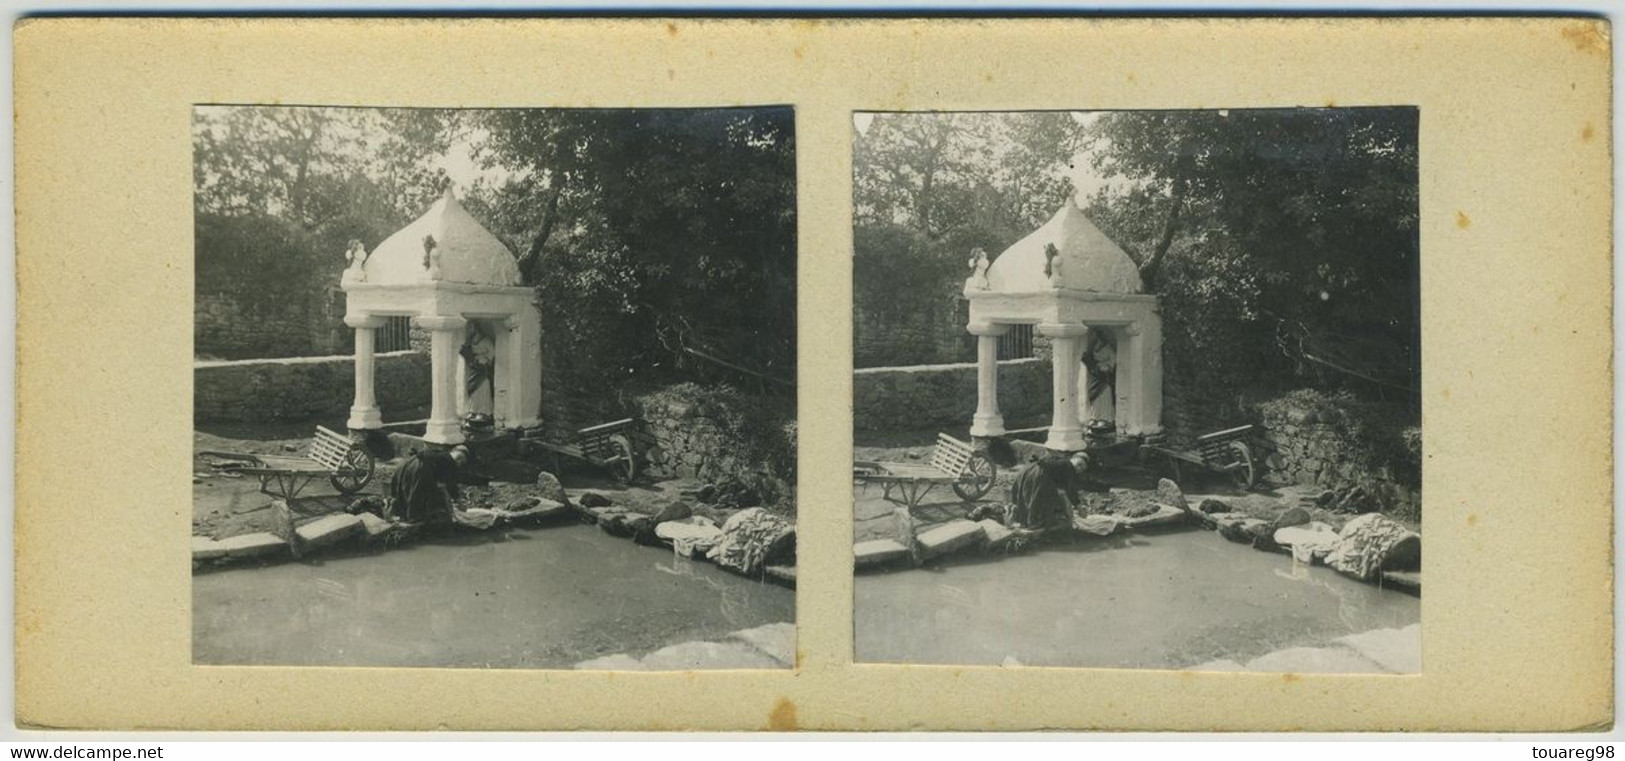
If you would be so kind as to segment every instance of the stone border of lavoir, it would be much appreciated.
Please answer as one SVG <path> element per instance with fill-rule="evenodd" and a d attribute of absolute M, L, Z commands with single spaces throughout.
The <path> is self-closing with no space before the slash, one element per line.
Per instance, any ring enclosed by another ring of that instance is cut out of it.
<path fill-rule="evenodd" d="M 206 566 L 223 566 L 238 562 L 271 562 L 301 559 L 305 556 L 338 549 L 369 547 L 389 549 L 396 546 L 395 536 L 411 537 L 397 524 L 370 512 L 357 514 L 331 513 L 291 528 L 289 539 L 272 532 L 257 532 L 217 540 L 204 536 L 192 536 L 193 571 Z M 730 521 L 720 528 L 706 519 L 688 515 L 672 520 L 660 520 L 661 516 L 614 506 L 610 499 L 590 490 L 577 490 L 577 497 L 564 493 L 567 503 L 536 496 L 537 507 L 524 511 L 520 518 L 526 528 L 544 528 L 572 517 L 598 526 L 607 534 L 635 540 L 639 544 L 677 552 L 691 559 L 715 560 L 707 553 L 725 537 Z M 795 587 L 796 578 L 795 565 L 765 565 L 760 579 Z M 273 499 L 271 509 L 283 516 L 292 516 L 285 502 Z M 719 568 L 753 579 L 725 562 L 714 562 Z M 580 501 L 603 501 L 606 505 L 583 507 Z M 789 526 L 788 541 L 794 543 L 795 529 Z M 736 512 L 736 516 L 758 508 L 747 508 Z M 286 518 L 283 525 L 294 523 Z"/>
<path fill-rule="evenodd" d="M 624 653 L 600 657 L 576 664 L 574 668 L 580 670 L 659 671 L 679 671 L 713 669 L 735 669 L 794 668 L 796 633 L 794 623 L 774 623 L 731 633 L 721 640 L 685 642 L 659 649 L 639 658 Z"/>
<path fill-rule="evenodd" d="M 1021 536 L 994 519 L 974 521 L 964 517 L 918 527 L 905 507 L 897 507 L 890 516 L 871 517 L 868 521 L 892 521 L 893 538 L 871 539 L 853 543 L 854 567 L 856 572 L 900 565 L 906 560 L 915 568 L 928 561 L 975 549 L 989 555 L 1009 554 L 1012 540 Z M 1120 531 L 1135 532 L 1206 529 L 1216 532 L 1235 543 L 1265 551 L 1293 554 L 1291 548 L 1273 541 L 1278 531 L 1310 522 L 1307 513 L 1295 522 L 1271 521 L 1238 513 L 1221 512 L 1211 513 L 1190 506 L 1182 491 L 1169 479 L 1160 479 L 1153 504 L 1155 513 L 1133 518 L 1110 515 L 1094 515 L 1073 520 L 1075 535 L 1109 536 Z M 1378 584 L 1420 596 L 1421 577 L 1418 571 L 1381 571 L 1367 580 L 1345 573 L 1346 578 Z M 1288 507 L 1282 513 L 1283 517 L 1301 508 Z M 1312 563 L 1324 556 L 1324 551 L 1314 555 Z"/>
<path fill-rule="evenodd" d="M 1415 674 L 1421 672 L 1421 624 L 1417 623 L 1398 629 L 1377 629 L 1338 638 L 1326 647 L 1295 647 L 1282 649 L 1248 660 L 1245 664 L 1226 659 L 1215 660 L 1189 667 L 1193 671 L 1214 671 L 1288 673 L 1362 673 Z"/>

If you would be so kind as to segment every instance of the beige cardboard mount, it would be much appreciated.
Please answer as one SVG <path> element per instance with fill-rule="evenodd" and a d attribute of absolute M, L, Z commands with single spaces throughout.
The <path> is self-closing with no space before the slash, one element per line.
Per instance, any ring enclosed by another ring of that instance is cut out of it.
<path fill-rule="evenodd" d="M 16 594 L 17 718 L 22 725 L 71 728 L 462 729 L 774 729 L 1561 730 L 1605 727 L 1612 713 L 1610 34 L 1598 19 L 680 20 L 28 19 L 14 30 L 18 303 Z M 794 105 L 796 116 L 800 241 L 799 668 L 782 672 L 638 673 L 490 670 L 205 667 L 192 665 L 188 544 L 192 310 L 192 292 L 191 106 L 198 103 L 557 107 Z M 850 520 L 851 112 L 859 110 L 1215 108 L 1408 104 L 1420 108 L 1426 575 L 1420 676 L 1274 675 L 1092 669 L 853 665 Z"/>

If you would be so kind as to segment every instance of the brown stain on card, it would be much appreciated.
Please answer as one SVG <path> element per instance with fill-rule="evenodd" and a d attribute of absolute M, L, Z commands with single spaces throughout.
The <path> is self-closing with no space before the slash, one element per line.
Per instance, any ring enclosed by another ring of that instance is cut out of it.
<path fill-rule="evenodd" d="M 675 37 L 679 34 L 679 29 L 675 23 L 668 22 L 664 25 L 668 36 Z"/>
<path fill-rule="evenodd" d="M 772 731 L 794 731 L 798 729 L 796 709 L 795 703 L 788 698 L 782 697 L 775 702 L 774 706 L 768 715 L 768 728 Z"/>
<path fill-rule="evenodd" d="M 1458 210 L 1456 213 L 1456 226 L 1461 229 L 1468 229 L 1471 225 L 1471 218 L 1462 211 Z"/>
<path fill-rule="evenodd" d="M 1610 41 L 1604 24 L 1600 22 L 1576 22 L 1565 26 L 1561 31 L 1562 35 L 1578 52 L 1605 56 L 1609 55 Z"/>
<path fill-rule="evenodd" d="M 1468 527 L 1475 526 L 1478 521 L 1478 516 L 1474 513 L 1470 513 L 1466 519 Z"/>
<path fill-rule="evenodd" d="M 1589 142 L 1595 138 L 1595 129 L 1593 125 L 1588 122 L 1583 127 L 1581 131 L 1581 138 L 1582 142 Z"/>

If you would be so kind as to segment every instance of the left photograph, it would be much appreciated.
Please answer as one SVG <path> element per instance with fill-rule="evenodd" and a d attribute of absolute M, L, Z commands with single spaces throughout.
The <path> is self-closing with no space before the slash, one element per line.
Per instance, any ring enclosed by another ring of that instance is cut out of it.
<path fill-rule="evenodd" d="M 789 106 L 703 109 L 439 109 L 202 105 L 193 108 L 194 295 L 192 654 L 197 664 L 657 670 L 788 668 L 795 666 L 796 491 L 796 202 L 794 112 Z"/>

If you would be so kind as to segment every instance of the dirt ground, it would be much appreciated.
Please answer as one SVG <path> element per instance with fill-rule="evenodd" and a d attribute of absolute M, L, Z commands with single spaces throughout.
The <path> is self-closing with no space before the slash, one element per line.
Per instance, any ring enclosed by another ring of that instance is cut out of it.
<path fill-rule="evenodd" d="M 308 449 L 312 422 L 255 426 L 214 427 L 194 432 L 194 496 L 193 535 L 220 539 L 250 533 L 274 531 L 275 525 L 270 496 L 260 492 L 258 479 L 211 466 L 224 460 L 201 453 L 208 451 L 303 456 Z M 598 492 L 618 506 L 651 515 L 698 484 L 687 480 L 668 478 L 628 485 L 619 484 L 606 476 L 574 470 L 560 475 L 569 498 L 578 502 L 586 492 Z M 389 480 L 405 458 L 375 461 L 375 476 L 358 494 L 346 499 L 325 479 L 314 479 L 298 496 L 317 500 L 332 510 L 341 510 L 351 499 L 387 495 Z M 540 496 L 540 490 L 533 484 L 491 482 L 483 484 L 464 484 L 461 488 L 460 507 L 502 507 L 515 500 Z M 689 501 L 695 513 L 722 522 L 735 511 Z"/>
<path fill-rule="evenodd" d="M 1243 492 L 1222 476 L 1188 475 L 1181 487 L 1190 505 L 1195 508 L 1203 499 L 1215 499 L 1225 504 L 1231 512 L 1272 521 L 1286 510 L 1299 506 L 1322 491 L 1318 486 L 1274 483 L 1266 472 L 1262 481 L 1253 491 Z M 1100 467 L 1091 476 L 1111 488 L 1109 494 L 1085 493 L 1082 501 L 1092 513 L 1124 514 L 1151 502 L 1159 479 L 1170 475 L 1156 468 Z M 853 459 L 882 462 L 927 462 L 930 457 L 936 431 L 919 431 L 864 435 L 855 443 Z M 962 503 L 921 505 L 915 517 L 926 522 L 936 522 L 961 517 L 973 507 Z M 1018 467 L 999 467 L 995 485 L 982 499 L 982 503 L 1009 501 L 1009 484 L 1015 479 Z M 1356 514 L 1306 506 L 1311 520 L 1325 522 L 1337 530 Z M 1414 522 L 1400 521 L 1413 530 L 1420 529 Z"/>

